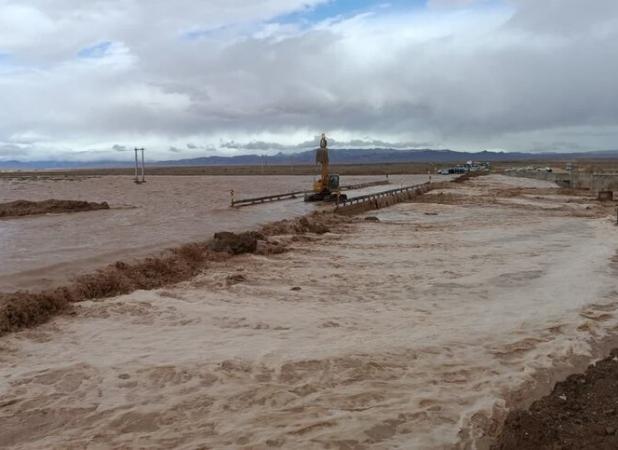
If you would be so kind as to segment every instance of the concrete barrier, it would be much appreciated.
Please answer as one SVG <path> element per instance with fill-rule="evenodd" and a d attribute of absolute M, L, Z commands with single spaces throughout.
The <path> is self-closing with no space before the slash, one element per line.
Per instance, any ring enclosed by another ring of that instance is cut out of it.
<path fill-rule="evenodd" d="M 593 174 L 589 172 L 571 172 L 571 183 L 570 187 L 576 189 L 591 189 L 592 183 Z"/>
<path fill-rule="evenodd" d="M 591 175 L 591 191 L 596 195 L 598 199 L 604 201 L 613 200 L 614 192 L 618 192 L 618 174 L 614 173 L 596 173 Z"/>
<path fill-rule="evenodd" d="M 405 187 L 388 191 L 371 194 L 350 199 L 338 205 L 335 209 L 335 213 L 347 215 L 356 215 L 371 210 L 375 210 L 385 208 L 403 202 L 409 201 L 434 189 L 442 189 L 448 187 L 449 182 L 440 182 L 438 183 L 426 183 L 422 185 Z"/>
<path fill-rule="evenodd" d="M 571 176 L 567 173 L 559 173 L 540 171 L 532 170 L 527 171 L 508 171 L 504 173 L 504 175 L 516 177 L 521 177 L 535 179 L 539 180 L 552 182 L 556 183 L 559 187 L 571 187 Z"/>
<path fill-rule="evenodd" d="M 394 205 L 398 203 L 410 201 L 417 197 L 435 189 L 444 189 L 449 187 L 450 183 L 457 182 L 463 182 L 471 178 L 488 174 L 488 172 L 465 174 L 448 182 L 441 182 L 433 183 L 429 182 L 419 185 L 409 186 L 352 198 L 346 200 L 337 205 L 334 212 L 338 214 L 351 215 L 359 214 L 367 211 L 385 208 Z"/>
<path fill-rule="evenodd" d="M 618 174 L 608 173 L 596 173 L 591 176 L 591 188 L 594 192 L 607 191 L 611 191 L 613 192 L 618 191 Z"/>
<path fill-rule="evenodd" d="M 600 200 L 604 201 L 613 199 L 613 193 L 618 191 L 618 173 L 601 173 L 579 172 L 572 172 L 568 174 L 537 171 L 508 171 L 504 175 L 512 176 L 530 178 L 554 182 L 562 187 L 570 187 L 574 189 L 586 189 L 591 191 Z"/>

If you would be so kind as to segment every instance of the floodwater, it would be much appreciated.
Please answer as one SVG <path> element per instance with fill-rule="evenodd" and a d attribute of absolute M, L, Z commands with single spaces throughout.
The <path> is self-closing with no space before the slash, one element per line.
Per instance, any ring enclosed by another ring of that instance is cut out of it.
<path fill-rule="evenodd" d="M 74 316 L 61 316 L 42 326 L 3 337 L 0 346 L 0 424 L 0 442 L 15 448 L 176 448 L 361 450 L 483 448 L 498 429 L 509 408 L 541 386 L 549 386 L 556 370 L 580 357 L 589 361 L 606 337 L 617 332 L 618 316 L 616 266 L 610 262 L 618 249 L 618 231 L 611 217 L 576 217 L 587 200 L 576 203 L 565 197 L 560 210 L 545 207 L 560 201 L 555 197 L 538 195 L 524 204 L 514 204 L 508 195 L 489 205 L 479 201 L 508 186 L 549 186 L 538 182 L 491 176 L 454 187 L 449 191 L 469 196 L 459 204 L 405 203 L 375 212 L 382 222 L 359 221 L 338 231 L 296 243 L 291 251 L 276 256 L 245 255 L 212 265 L 195 279 L 168 288 L 78 304 Z M 230 274 L 244 274 L 245 280 L 233 285 L 226 281 Z"/>
<path fill-rule="evenodd" d="M 230 208 L 230 190 L 234 189 L 236 199 L 311 189 L 312 176 L 151 176 L 144 185 L 135 185 L 129 176 L 105 176 L 101 177 L 77 177 L 40 180 L 0 179 L 0 201 L 57 199 L 108 202 L 112 209 L 92 212 L 38 216 L 0 221 L 0 291 L 47 288 L 64 282 L 73 277 L 126 257 L 142 257 L 154 252 L 183 243 L 209 239 L 213 232 L 247 230 L 268 222 L 305 214 L 320 206 L 305 203 L 300 199 L 240 208 Z M 417 184 L 428 181 L 426 175 L 390 176 L 392 186 Z M 385 179 L 382 177 L 352 177 L 344 176 L 341 184 L 354 184 Z M 389 189 L 386 185 L 360 191 L 350 191 L 350 195 Z"/>

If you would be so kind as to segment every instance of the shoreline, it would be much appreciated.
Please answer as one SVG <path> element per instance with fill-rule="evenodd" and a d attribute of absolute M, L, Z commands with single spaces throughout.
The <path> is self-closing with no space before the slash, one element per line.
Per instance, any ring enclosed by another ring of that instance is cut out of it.
<path fill-rule="evenodd" d="M 510 391 L 505 401 L 506 415 L 502 413 L 492 418 L 495 422 L 490 435 L 484 436 L 477 440 L 472 439 L 470 435 L 472 431 L 469 427 L 462 435 L 461 445 L 470 445 L 473 441 L 479 450 L 549 450 L 555 448 L 550 445 L 546 447 L 538 447 L 535 440 L 528 441 L 530 429 L 536 429 L 527 422 L 522 427 L 519 423 L 521 415 L 526 415 L 536 403 L 551 398 L 557 387 L 566 382 L 569 378 L 587 373 L 592 366 L 618 352 L 618 328 L 612 334 L 608 334 L 597 341 L 589 341 L 590 349 L 590 355 L 574 355 L 569 361 L 557 363 L 554 367 L 538 370 L 531 375 L 533 379 Z M 614 402 L 618 402 L 618 394 L 612 398 Z"/>
<path fill-rule="evenodd" d="M 104 299 L 137 291 L 157 289 L 188 280 L 207 268 L 209 262 L 214 262 L 245 253 L 255 253 L 284 252 L 286 247 L 271 239 L 283 234 L 301 235 L 307 233 L 326 233 L 330 226 L 346 221 L 340 217 L 328 212 L 315 212 L 308 215 L 274 222 L 264 225 L 256 231 L 248 231 L 236 234 L 228 232 L 215 233 L 213 238 L 207 241 L 189 243 L 160 251 L 157 255 L 129 262 L 120 260 L 84 275 L 80 275 L 74 282 L 49 289 L 30 291 L 0 292 L 0 337 L 5 334 L 44 323 L 54 316 L 67 310 L 70 305 L 88 300 Z M 216 238 L 221 234 L 227 234 L 227 241 L 222 246 Z"/>
<path fill-rule="evenodd" d="M 568 449 L 590 448 L 601 449 L 612 449 L 618 447 L 618 417 L 616 413 L 616 403 L 618 399 L 618 348 L 616 344 L 617 337 L 613 336 L 614 348 L 602 358 L 596 359 L 583 370 L 573 372 L 553 385 L 550 392 L 538 398 L 527 408 L 513 410 L 508 414 L 500 434 L 491 447 L 492 450 L 548 450 L 558 447 Z"/>

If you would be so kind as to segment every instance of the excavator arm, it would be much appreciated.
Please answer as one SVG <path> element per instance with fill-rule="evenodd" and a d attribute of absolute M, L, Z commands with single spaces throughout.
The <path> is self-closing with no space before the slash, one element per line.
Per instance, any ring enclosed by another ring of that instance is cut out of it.
<path fill-rule="evenodd" d="M 313 187 L 314 194 L 305 195 L 305 201 L 334 201 L 338 198 L 343 198 L 346 196 L 339 193 L 339 175 L 331 175 L 329 172 L 329 158 L 326 138 L 323 134 L 320 144 L 320 148 L 316 152 L 316 164 L 321 165 L 321 174 L 320 179 L 315 181 Z"/>
<path fill-rule="evenodd" d="M 321 167 L 321 178 L 314 183 L 314 192 L 321 192 L 328 188 L 329 184 L 328 182 L 329 178 L 329 163 L 328 150 L 326 147 L 322 147 L 316 151 L 316 164 L 319 164 Z"/>

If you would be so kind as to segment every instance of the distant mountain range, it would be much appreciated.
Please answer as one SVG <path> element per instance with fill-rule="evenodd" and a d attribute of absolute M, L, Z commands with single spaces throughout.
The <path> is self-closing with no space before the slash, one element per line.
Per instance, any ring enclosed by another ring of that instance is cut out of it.
<path fill-rule="evenodd" d="M 571 153 L 535 153 L 513 152 L 492 152 L 488 151 L 474 152 L 460 152 L 449 150 L 433 150 L 429 149 L 415 150 L 381 149 L 329 149 L 330 163 L 339 164 L 404 163 L 408 162 L 429 163 L 456 163 L 470 160 L 495 162 L 500 161 L 544 160 L 573 160 L 578 159 L 605 158 L 609 159 L 618 158 L 618 150 Z M 260 155 L 252 154 L 233 156 L 213 156 L 174 160 L 160 161 L 147 161 L 147 165 L 164 167 L 211 166 L 266 165 L 305 165 L 314 163 L 315 150 L 294 153 L 280 153 L 273 155 Z M 100 168 L 120 168 L 133 166 L 133 159 L 129 156 L 125 161 L 113 160 L 91 162 L 79 161 L 0 161 L 0 169 L 9 170 Z"/>

